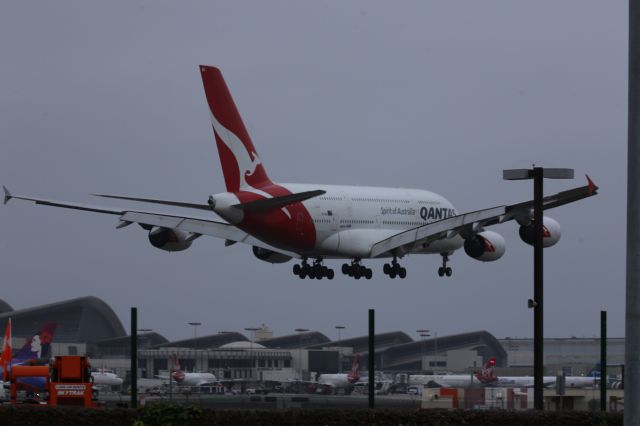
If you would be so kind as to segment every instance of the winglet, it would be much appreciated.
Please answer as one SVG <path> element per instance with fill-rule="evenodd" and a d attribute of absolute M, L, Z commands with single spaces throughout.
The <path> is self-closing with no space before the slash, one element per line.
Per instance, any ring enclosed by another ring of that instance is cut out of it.
<path fill-rule="evenodd" d="M 3 185 L 2 187 L 4 191 L 4 204 L 6 205 L 8 201 L 12 198 L 12 196 L 8 189 Z"/>
<path fill-rule="evenodd" d="M 595 194 L 598 189 L 598 188 L 588 175 L 585 175 L 588 182 L 588 186 L 589 194 L 591 195 Z"/>

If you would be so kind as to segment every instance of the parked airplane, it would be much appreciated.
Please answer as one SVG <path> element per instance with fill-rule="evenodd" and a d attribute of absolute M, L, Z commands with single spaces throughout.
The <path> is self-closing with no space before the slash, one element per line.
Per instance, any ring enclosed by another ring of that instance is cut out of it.
<path fill-rule="evenodd" d="M 360 364 L 360 355 L 358 352 L 355 356 L 351 371 L 350 373 L 321 374 L 317 375 L 315 384 L 319 387 L 332 393 L 335 393 L 341 390 L 348 394 L 352 391 L 354 385 L 360 378 L 359 372 Z"/>
<path fill-rule="evenodd" d="M 204 373 L 192 372 L 194 373 L 184 372 L 181 368 L 177 357 L 174 353 L 173 358 L 173 365 L 172 372 L 170 376 L 178 385 L 185 386 L 201 386 L 207 384 L 214 384 L 217 380 L 215 376 L 211 373 Z M 168 379 L 167 376 L 159 378 Z"/>
<path fill-rule="evenodd" d="M 209 66 L 199 66 L 227 191 L 211 195 L 205 204 L 113 195 L 95 194 L 102 197 L 213 211 L 227 222 L 184 215 L 161 214 L 145 211 L 119 209 L 64 202 L 11 194 L 5 187 L 5 203 L 13 198 L 33 201 L 39 204 L 115 215 L 119 217 L 118 229 L 136 223 L 148 232 L 149 241 L 153 246 L 166 251 L 180 251 L 189 248 L 194 240 L 203 235 L 223 238 L 227 246 L 239 242 L 253 246 L 253 253 L 258 259 L 272 263 L 283 263 L 295 258 L 301 261 L 293 266 L 293 273 L 301 278 L 334 278 L 334 271 L 323 264 L 324 259 L 346 259 L 340 270 L 355 279 L 372 277 L 372 270 L 362 264 L 363 259 L 390 258 L 390 262 L 384 264 L 383 272 L 391 278 L 405 278 L 407 271 L 397 261 L 407 254 L 440 254 L 443 265 L 437 270 L 440 276 L 452 276 L 452 268 L 448 266 L 449 256 L 462 247 L 471 258 L 486 262 L 498 260 L 505 253 L 505 241 L 501 235 L 485 228 L 512 220 L 518 221 L 520 238 L 527 244 L 532 244 L 534 239 L 532 200 L 459 214 L 450 201 L 439 195 L 426 190 L 332 185 L 278 184 L 270 179 L 244 125 L 219 69 Z M 544 198 L 544 209 L 550 209 L 597 194 L 598 189 L 587 175 L 588 185 L 561 192 Z M 544 246 L 549 247 L 557 243 L 561 235 L 560 224 L 548 217 L 544 217 Z"/>
<path fill-rule="evenodd" d="M 119 386 L 123 384 L 123 379 L 119 377 L 112 371 L 102 368 L 98 371 L 92 371 L 91 374 L 93 381 L 94 385 L 99 386 Z"/>
<path fill-rule="evenodd" d="M 494 387 L 534 387 L 534 377 L 530 376 L 498 376 L 494 374 L 495 359 L 491 358 L 489 368 L 484 369 L 482 375 L 477 376 L 478 380 L 484 385 Z M 593 387 L 597 384 L 593 376 L 565 376 L 565 386 L 568 388 L 580 388 Z M 554 376 L 543 376 L 543 387 L 551 387 L 555 386 L 557 378 Z"/>
<path fill-rule="evenodd" d="M 475 385 L 481 386 L 494 379 L 493 369 L 495 364 L 495 359 L 491 358 L 487 363 L 480 373 L 458 374 L 442 374 L 420 375 L 410 375 L 408 379 L 408 385 L 411 386 L 419 385 L 431 387 L 469 387 Z"/>

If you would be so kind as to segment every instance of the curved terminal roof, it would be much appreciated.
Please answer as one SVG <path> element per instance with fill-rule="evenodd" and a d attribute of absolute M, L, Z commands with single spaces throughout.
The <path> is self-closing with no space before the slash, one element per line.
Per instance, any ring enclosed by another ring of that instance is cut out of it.
<path fill-rule="evenodd" d="M 221 333 L 200 337 L 168 342 L 160 344 L 154 345 L 153 348 L 174 347 L 186 348 L 209 349 L 218 348 L 225 344 L 242 341 L 248 341 L 247 337 L 240 333 L 236 332 L 221 332 Z"/>
<path fill-rule="evenodd" d="M 1 299 L 0 300 L 0 314 L 8 312 L 13 311 L 13 309 L 8 303 Z"/>
<path fill-rule="evenodd" d="M 484 363 L 488 362 L 490 358 L 495 358 L 497 366 L 506 366 L 507 360 L 507 354 L 503 347 L 495 337 L 490 333 L 486 331 L 477 331 L 466 333 L 439 337 L 426 340 L 392 346 L 378 353 L 376 358 L 385 366 L 385 369 L 394 370 L 417 371 L 421 369 L 421 358 L 423 353 L 435 353 L 436 349 L 443 352 L 451 350 L 462 349 L 467 349 L 476 350 L 483 359 Z"/>
<path fill-rule="evenodd" d="M 131 336 L 123 336 L 106 339 L 96 342 L 87 349 L 91 356 L 99 358 L 113 356 L 129 357 L 130 355 Z M 169 342 L 166 338 L 158 333 L 151 331 L 153 332 L 148 332 L 138 333 L 137 338 L 137 345 L 139 349 L 143 349 Z"/>
<path fill-rule="evenodd" d="M 87 296 L 29 308 L 16 310 L 0 314 L 0 326 L 4 326 L 8 317 L 12 318 L 14 336 L 26 338 L 31 336 L 41 325 L 51 322 L 58 323 L 53 342 L 91 342 L 126 335 L 125 329 L 119 319 L 109 305 L 97 297 Z"/>
<path fill-rule="evenodd" d="M 401 331 L 395 331 L 393 332 L 380 333 L 375 335 L 375 345 L 376 351 L 382 350 L 391 346 L 413 342 L 413 339 L 405 333 Z M 343 339 L 339 341 L 333 341 L 309 346 L 309 348 L 319 349 L 323 347 L 351 347 L 355 353 L 368 351 L 368 336 L 362 336 L 348 339 Z"/>
<path fill-rule="evenodd" d="M 261 344 L 256 342 L 246 341 L 235 341 L 237 342 L 233 342 L 225 344 L 221 346 L 220 345 L 220 349 L 265 349 L 266 347 Z"/>
<path fill-rule="evenodd" d="M 316 331 L 311 331 L 300 333 L 260 340 L 260 344 L 261 344 L 268 348 L 281 349 L 309 348 L 319 346 L 327 346 L 327 343 L 331 340 L 325 335 Z"/>

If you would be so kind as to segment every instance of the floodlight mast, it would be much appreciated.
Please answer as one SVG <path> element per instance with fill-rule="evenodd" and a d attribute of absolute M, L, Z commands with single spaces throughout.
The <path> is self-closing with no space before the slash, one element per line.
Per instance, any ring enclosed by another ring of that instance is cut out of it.
<path fill-rule="evenodd" d="M 533 302 L 529 301 L 529 307 L 534 309 L 534 408 L 542 411 L 544 407 L 543 394 L 544 351 L 543 312 L 543 178 L 558 179 L 573 179 L 575 170 L 564 168 L 544 168 L 535 166 L 531 169 L 513 169 L 503 170 L 503 180 L 515 180 L 534 179 L 534 210 L 533 214 L 534 234 L 534 295 Z"/>

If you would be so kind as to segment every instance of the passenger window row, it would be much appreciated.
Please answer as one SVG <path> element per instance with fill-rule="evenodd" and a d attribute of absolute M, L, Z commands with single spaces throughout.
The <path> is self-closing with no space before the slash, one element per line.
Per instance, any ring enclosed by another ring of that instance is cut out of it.
<path fill-rule="evenodd" d="M 352 201 L 361 202 L 387 202 L 394 203 L 392 202 L 399 203 L 410 203 L 410 201 L 408 200 L 396 199 L 391 199 L 371 198 L 359 198 L 355 197 L 357 198 L 352 198 Z"/>

